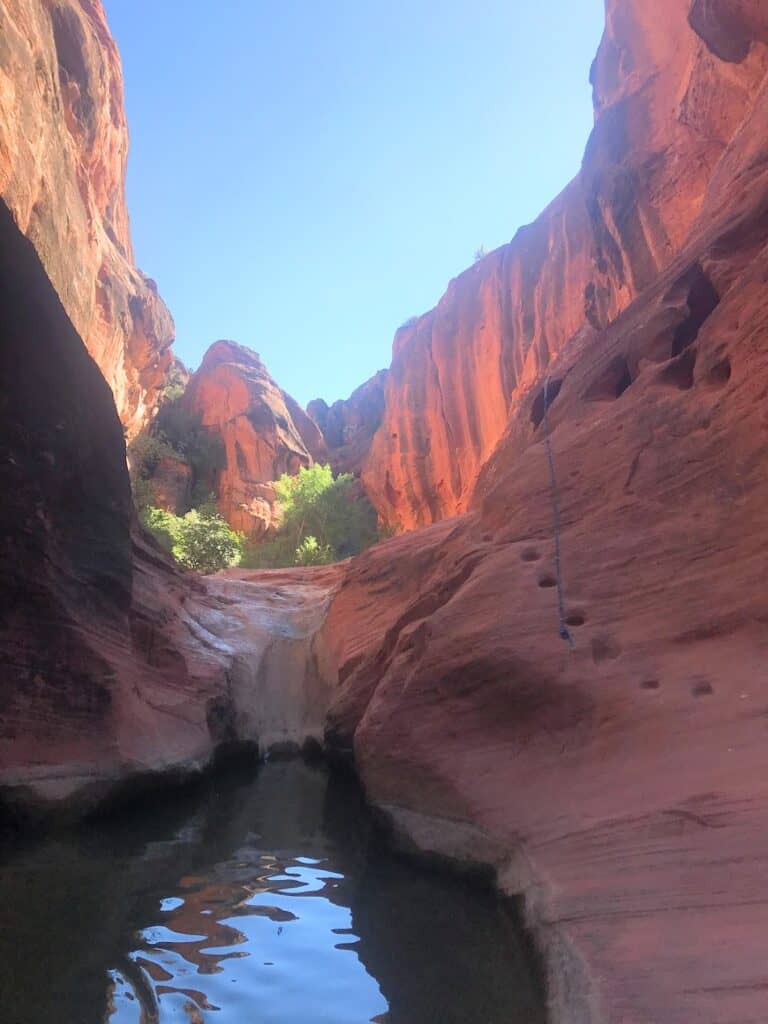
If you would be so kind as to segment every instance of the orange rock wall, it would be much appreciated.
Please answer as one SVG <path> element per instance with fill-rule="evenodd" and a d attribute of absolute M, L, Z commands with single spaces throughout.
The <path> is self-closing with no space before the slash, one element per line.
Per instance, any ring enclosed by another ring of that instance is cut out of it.
<path fill-rule="evenodd" d="M 527 896 L 528 915 L 547 958 L 552 1021 L 670 1024 L 703 1020 L 729 1024 L 761 1019 L 765 1012 L 768 844 L 768 789 L 764 775 L 768 619 L 765 444 L 768 428 L 768 78 L 752 84 L 741 120 L 694 203 L 683 244 L 609 325 L 579 330 L 516 394 L 498 444 L 479 476 L 469 512 L 379 545 L 353 563 L 325 621 L 324 636 L 340 682 L 329 718 L 329 738 L 344 750 L 352 746 L 369 795 L 422 848 L 494 865 L 502 889 Z M 750 44 L 738 65 L 721 26 L 706 46 L 683 36 L 692 68 L 706 68 L 708 86 L 688 97 L 687 120 L 704 123 L 723 74 L 742 89 L 746 75 L 765 67 L 768 36 L 759 22 L 742 20 Z M 542 415 L 545 375 L 552 381 L 551 439 L 558 484 L 565 610 L 574 648 L 560 640 L 551 494 Z M 739 17 L 750 5 L 722 3 L 709 6 L 708 15 Z M 669 132 L 680 131 L 676 107 L 670 111 Z M 686 166 L 680 166 L 680 189 L 692 185 Z M 683 224 L 682 204 L 666 213 Z M 660 32 L 667 9 L 656 5 Z"/>
<path fill-rule="evenodd" d="M 100 0 L 0 0 L 0 192 L 21 230 L 32 241 L 69 316 L 112 389 L 123 424 L 132 436 L 149 420 L 172 357 L 169 349 L 174 333 L 172 320 L 153 283 L 134 266 L 124 189 L 128 142 L 121 64 Z"/>
<path fill-rule="evenodd" d="M 216 494 L 221 512 L 232 526 L 250 536 L 260 536 L 275 525 L 275 494 L 271 485 L 285 473 L 294 474 L 325 454 L 325 446 L 318 427 L 293 399 L 277 386 L 256 353 L 233 342 L 219 341 L 208 350 L 199 370 L 191 378 L 184 396 L 185 405 L 200 416 L 202 424 L 223 441 L 226 464 L 211 483 Z"/>
<path fill-rule="evenodd" d="M 721 61 L 690 27 L 688 0 L 609 0 L 605 35 L 592 71 L 596 121 L 579 176 L 532 225 L 520 230 L 513 240 L 452 281 L 439 306 L 396 335 L 383 420 L 362 463 L 363 483 L 386 524 L 408 530 L 467 509 L 481 468 L 494 451 L 517 404 L 540 379 L 545 368 L 577 335 L 608 326 L 679 252 L 699 214 L 713 171 L 750 111 L 756 89 L 767 67 L 765 48 L 754 45 L 739 63 Z M 727 16 L 746 26 L 764 18 L 760 4 L 726 3 L 703 5 L 719 26 Z"/>

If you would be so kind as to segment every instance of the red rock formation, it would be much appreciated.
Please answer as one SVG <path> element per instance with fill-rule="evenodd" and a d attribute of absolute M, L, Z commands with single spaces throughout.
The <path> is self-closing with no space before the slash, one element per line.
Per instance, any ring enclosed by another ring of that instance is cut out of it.
<path fill-rule="evenodd" d="M 762 890 L 768 867 L 768 789 L 761 770 L 765 747 L 765 666 L 768 653 L 768 559 L 763 538 L 768 486 L 765 464 L 768 381 L 768 78 L 751 86 L 749 107 L 694 202 L 686 240 L 610 326 L 579 330 L 515 396 L 500 443 L 481 473 L 469 513 L 376 547 L 353 563 L 323 628 L 341 683 L 329 720 L 337 744 L 353 747 L 369 794 L 420 847 L 493 863 L 506 890 L 527 893 L 529 919 L 548 958 L 553 1020 L 669 1024 L 703 1020 L 734 1024 L 764 1016 L 768 906 Z M 682 105 L 688 123 L 706 123 L 724 72 L 691 32 L 666 56 L 707 77 Z M 576 649 L 560 641 L 549 472 L 543 440 L 544 374 L 550 375 L 552 445 L 558 481 L 566 614 Z M 735 84 L 766 61 L 762 28 L 740 64 L 726 65 Z M 647 4 L 646 24 L 669 29 L 675 5 Z M 723 2 L 706 8 L 723 18 L 751 8 Z M 634 7 L 624 4 L 610 10 L 613 32 Z M 665 214 L 684 230 L 683 196 Z M 679 188 L 689 188 L 693 170 L 682 164 Z M 707 44 L 736 58 L 720 35 Z M 637 56 L 623 65 L 627 76 L 640 66 Z M 670 114 L 669 132 L 680 131 L 680 120 Z"/>
<path fill-rule="evenodd" d="M 122 430 L 110 391 L 68 318 L 33 245 L 21 234 L 9 209 L 0 200 L 0 532 L 0 792 L 7 803 L 63 805 L 76 796 L 80 807 L 102 800 L 128 779 L 148 773 L 199 770 L 220 744 L 243 739 L 267 744 L 321 736 L 326 697 L 312 644 L 335 578 L 327 572 L 296 585 L 294 577 L 272 578 L 263 586 L 237 582 L 197 581 L 183 575 L 135 528 Z M 293 687 L 286 685 L 286 671 L 296 678 Z"/>
<path fill-rule="evenodd" d="M 17 225 L 33 243 L 72 322 L 113 390 L 121 418 L 131 436 L 147 423 L 170 364 L 174 325 L 152 282 L 134 267 L 124 191 L 128 136 L 124 110 L 121 64 L 100 0 L 0 0 L 0 195 L 12 212 Z"/>
<path fill-rule="evenodd" d="M 318 425 L 323 435 L 335 473 L 358 473 L 370 447 L 372 438 L 380 426 L 384 409 L 385 388 L 388 372 L 382 370 L 353 392 L 349 399 L 335 402 L 330 408 L 323 399 L 314 400 L 307 408 L 308 414 Z"/>
<path fill-rule="evenodd" d="M 300 468 L 326 456 L 324 441 L 317 426 L 295 401 L 277 386 L 256 353 L 234 342 L 218 341 L 208 350 L 199 369 L 191 379 L 184 397 L 185 406 L 201 417 L 202 425 L 222 439 L 225 451 L 225 464 L 213 485 L 222 514 L 233 527 L 252 536 L 260 536 L 274 524 L 275 493 L 271 485 L 285 473 L 296 474 Z"/>
<path fill-rule="evenodd" d="M 467 509 L 481 468 L 499 442 L 516 403 L 540 378 L 543 368 L 583 330 L 605 328 L 675 258 L 699 214 L 712 173 L 747 116 L 767 64 L 765 47 L 753 45 L 738 64 L 721 61 L 691 30 L 688 20 L 690 4 L 679 0 L 611 0 L 607 5 L 607 28 L 593 71 L 596 122 L 580 175 L 533 224 L 453 281 L 436 309 L 396 334 L 383 420 L 363 467 L 363 484 L 386 523 L 406 530 Z M 695 4 L 726 27 L 738 18 L 742 34 L 764 16 L 762 3 L 726 1 Z"/>

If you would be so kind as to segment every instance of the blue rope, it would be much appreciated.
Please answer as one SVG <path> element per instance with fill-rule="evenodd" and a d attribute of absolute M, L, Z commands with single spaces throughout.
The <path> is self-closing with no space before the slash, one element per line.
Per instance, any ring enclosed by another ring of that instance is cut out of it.
<path fill-rule="evenodd" d="M 573 651 L 576 647 L 574 639 L 568 627 L 562 573 L 560 526 L 560 518 L 556 472 L 551 442 L 548 413 L 549 413 L 549 397 L 550 379 L 548 375 L 545 382 L 544 391 L 544 441 L 549 469 L 552 505 L 552 512 L 555 558 L 555 569 L 559 618 L 560 622 L 559 634 L 562 640 L 568 643 Z"/>

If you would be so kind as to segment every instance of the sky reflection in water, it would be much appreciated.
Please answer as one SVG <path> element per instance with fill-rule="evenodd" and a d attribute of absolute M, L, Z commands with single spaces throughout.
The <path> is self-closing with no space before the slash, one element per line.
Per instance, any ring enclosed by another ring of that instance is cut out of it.
<path fill-rule="evenodd" d="M 357 788 L 300 762 L 271 763 L 249 778 L 234 774 L 155 808 L 129 814 L 47 842 L 0 850 L 0 986 L 3 1024 L 173 1024 L 433 1024 L 541 1024 L 545 1017 L 515 920 L 503 904 L 461 882 L 429 873 L 388 854 L 374 836 Z"/>

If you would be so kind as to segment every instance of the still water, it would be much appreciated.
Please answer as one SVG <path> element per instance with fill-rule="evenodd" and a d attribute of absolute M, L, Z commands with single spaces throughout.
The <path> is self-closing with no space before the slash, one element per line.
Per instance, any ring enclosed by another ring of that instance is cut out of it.
<path fill-rule="evenodd" d="M 511 911 L 483 890 L 413 865 L 387 852 L 368 819 L 356 786 L 300 761 L 271 763 L 249 775 L 229 773 L 161 804 L 44 841 L 0 846 L 0 1020 L 5 1024 L 364 1024 L 543 1024 L 544 1016 L 529 957 Z"/>

